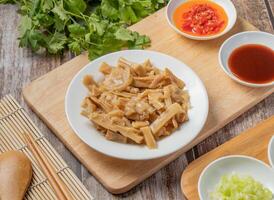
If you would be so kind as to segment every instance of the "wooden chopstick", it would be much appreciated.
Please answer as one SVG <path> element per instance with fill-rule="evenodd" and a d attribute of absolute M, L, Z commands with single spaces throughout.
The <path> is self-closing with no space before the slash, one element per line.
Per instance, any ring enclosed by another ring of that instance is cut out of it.
<path fill-rule="evenodd" d="M 32 135 L 30 134 L 24 133 L 23 136 L 27 144 L 33 155 L 36 159 L 42 170 L 48 179 L 50 184 L 55 192 L 56 196 L 57 196 L 58 200 L 73 200 L 73 199 L 67 187 L 66 186 L 57 174 L 50 162 L 48 161 L 39 145 L 37 145 Z"/>

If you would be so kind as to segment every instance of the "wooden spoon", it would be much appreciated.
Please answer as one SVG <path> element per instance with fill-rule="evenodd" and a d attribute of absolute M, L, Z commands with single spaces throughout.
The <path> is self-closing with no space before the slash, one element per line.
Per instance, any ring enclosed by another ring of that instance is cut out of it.
<path fill-rule="evenodd" d="M 23 199 L 29 185 L 31 181 L 32 174 L 32 170 L 31 161 L 23 153 L 16 151 L 7 151 L 9 152 L 2 153 L 0 156 L 0 199 L 3 200 L 21 200 Z"/>

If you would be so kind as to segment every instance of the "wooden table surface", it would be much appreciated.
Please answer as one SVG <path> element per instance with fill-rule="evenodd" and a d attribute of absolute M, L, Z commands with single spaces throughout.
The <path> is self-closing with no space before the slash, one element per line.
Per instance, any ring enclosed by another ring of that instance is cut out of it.
<path fill-rule="evenodd" d="M 147 200 L 151 199 L 164 200 L 185 199 L 181 193 L 180 186 L 180 181 L 181 173 L 190 162 L 202 155 L 234 137 L 243 131 L 254 126 L 261 121 L 274 115 L 274 94 L 273 94 L 235 120 L 195 147 L 130 191 L 121 195 L 113 195 L 107 192 L 103 187 L 79 162 L 52 133 L 43 123 L 26 105 L 22 97 L 22 87 L 42 75 L 45 74 L 61 64 L 71 59 L 74 55 L 67 53 L 62 56 L 46 56 L 36 55 L 27 49 L 18 48 L 18 43 L 17 39 L 18 35 L 17 26 L 21 17 L 16 12 L 17 8 L 13 5 L 0 5 L 0 98 L 7 94 L 12 94 L 30 114 L 35 123 L 46 136 L 91 193 L 97 199 L 122 199 Z M 238 15 L 244 18 L 261 30 L 267 32 L 274 33 L 274 0 L 233 0 L 238 11 Z"/>

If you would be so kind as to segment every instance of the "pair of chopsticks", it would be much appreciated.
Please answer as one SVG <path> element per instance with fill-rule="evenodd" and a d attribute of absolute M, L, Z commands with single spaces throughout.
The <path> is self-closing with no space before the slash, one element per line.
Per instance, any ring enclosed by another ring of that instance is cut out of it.
<path fill-rule="evenodd" d="M 23 137 L 26 143 L 33 155 L 36 159 L 44 174 L 45 174 L 48 179 L 50 184 L 55 192 L 56 196 L 57 196 L 58 200 L 73 200 L 73 199 L 67 187 L 66 186 L 57 174 L 52 165 L 48 160 L 40 147 L 36 142 L 31 134 L 23 133 Z"/>

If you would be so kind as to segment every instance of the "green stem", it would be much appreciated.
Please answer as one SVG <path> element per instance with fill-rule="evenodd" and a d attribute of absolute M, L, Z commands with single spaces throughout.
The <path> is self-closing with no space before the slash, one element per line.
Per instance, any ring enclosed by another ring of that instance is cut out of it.
<path fill-rule="evenodd" d="M 85 18 L 81 16 L 74 13 L 70 12 L 66 10 L 65 11 L 66 13 L 70 15 L 74 16 L 81 19 L 85 20 Z"/>

